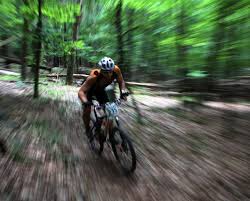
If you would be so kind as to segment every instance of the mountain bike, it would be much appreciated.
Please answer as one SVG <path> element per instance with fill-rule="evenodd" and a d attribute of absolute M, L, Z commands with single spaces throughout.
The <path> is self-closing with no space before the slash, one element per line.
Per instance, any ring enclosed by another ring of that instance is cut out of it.
<path fill-rule="evenodd" d="M 112 150 L 113 154 L 123 170 L 127 173 L 132 173 L 136 168 L 136 154 L 131 140 L 125 131 L 121 128 L 118 115 L 119 108 L 123 99 L 115 99 L 114 101 L 105 103 L 106 104 L 100 104 L 96 101 L 92 101 L 91 111 L 90 130 L 90 144 L 93 151 L 99 155 L 101 155 L 104 149 L 104 146 L 107 145 Z"/>

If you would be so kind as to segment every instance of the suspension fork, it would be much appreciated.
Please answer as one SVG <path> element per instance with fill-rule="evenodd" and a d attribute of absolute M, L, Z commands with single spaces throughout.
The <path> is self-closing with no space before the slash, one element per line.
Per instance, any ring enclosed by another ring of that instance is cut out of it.
<path fill-rule="evenodd" d="M 106 118 L 106 120 L 105 118 L 102 122 L 102 127 L 103 125 L 105 129 L 104 130 L 105 137 L 107 138 L 108 137 L 109 139 L 112 134 L 113 126 L 113 120 L 110 120 Z"/>

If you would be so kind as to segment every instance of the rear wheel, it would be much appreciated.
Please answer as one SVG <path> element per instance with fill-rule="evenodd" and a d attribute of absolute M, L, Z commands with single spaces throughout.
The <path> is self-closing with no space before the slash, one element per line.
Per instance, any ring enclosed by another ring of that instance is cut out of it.
<path fill-rule="evenodd" d="M 113 151 L 116 158 L 120 164 L 122 168 L 126 173 L 130 173 L 134 171 L 136 168 L 136 156 L 134 148 L 130 139 L 120 128 L 114 128 L 113 131 L 111 141 Z"/>

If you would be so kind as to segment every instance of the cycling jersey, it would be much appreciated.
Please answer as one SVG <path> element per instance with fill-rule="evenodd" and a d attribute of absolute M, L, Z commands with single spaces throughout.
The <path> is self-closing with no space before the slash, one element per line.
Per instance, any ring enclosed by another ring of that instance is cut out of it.
<path fill-rule="evenodd" d="M 122 77 L 120 69 L 118 66 L 115 66 L 111 76 L 107 78 L 108 77 L 103 76 L 103 75 L 100 71 L 102 70 L 98 69 L 94 69 L 90 72 L 90 76 L 92 76 L 95 80 L 93 85 L 88 92 L 87 96 L 88 98 L 88 100 L 92 100 L 92 96 L 96 96 L 97 99 L 101 104 L 104 103 L 108 102 L 108 98 L 105 92 L 105 87 L 106 87 L 111 84 L 114 80 L 120 77 Z"/>

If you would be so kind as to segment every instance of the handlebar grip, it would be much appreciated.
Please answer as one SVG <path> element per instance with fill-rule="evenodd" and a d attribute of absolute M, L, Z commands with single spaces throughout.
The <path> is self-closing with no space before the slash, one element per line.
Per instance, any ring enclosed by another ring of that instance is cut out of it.
<path fill-rule="evenodd" d="M 125 92 L 123 93 L 122 93 L 120 97 L 122 98 L 130 95 L 130 93 L 129 92 Z"/>

